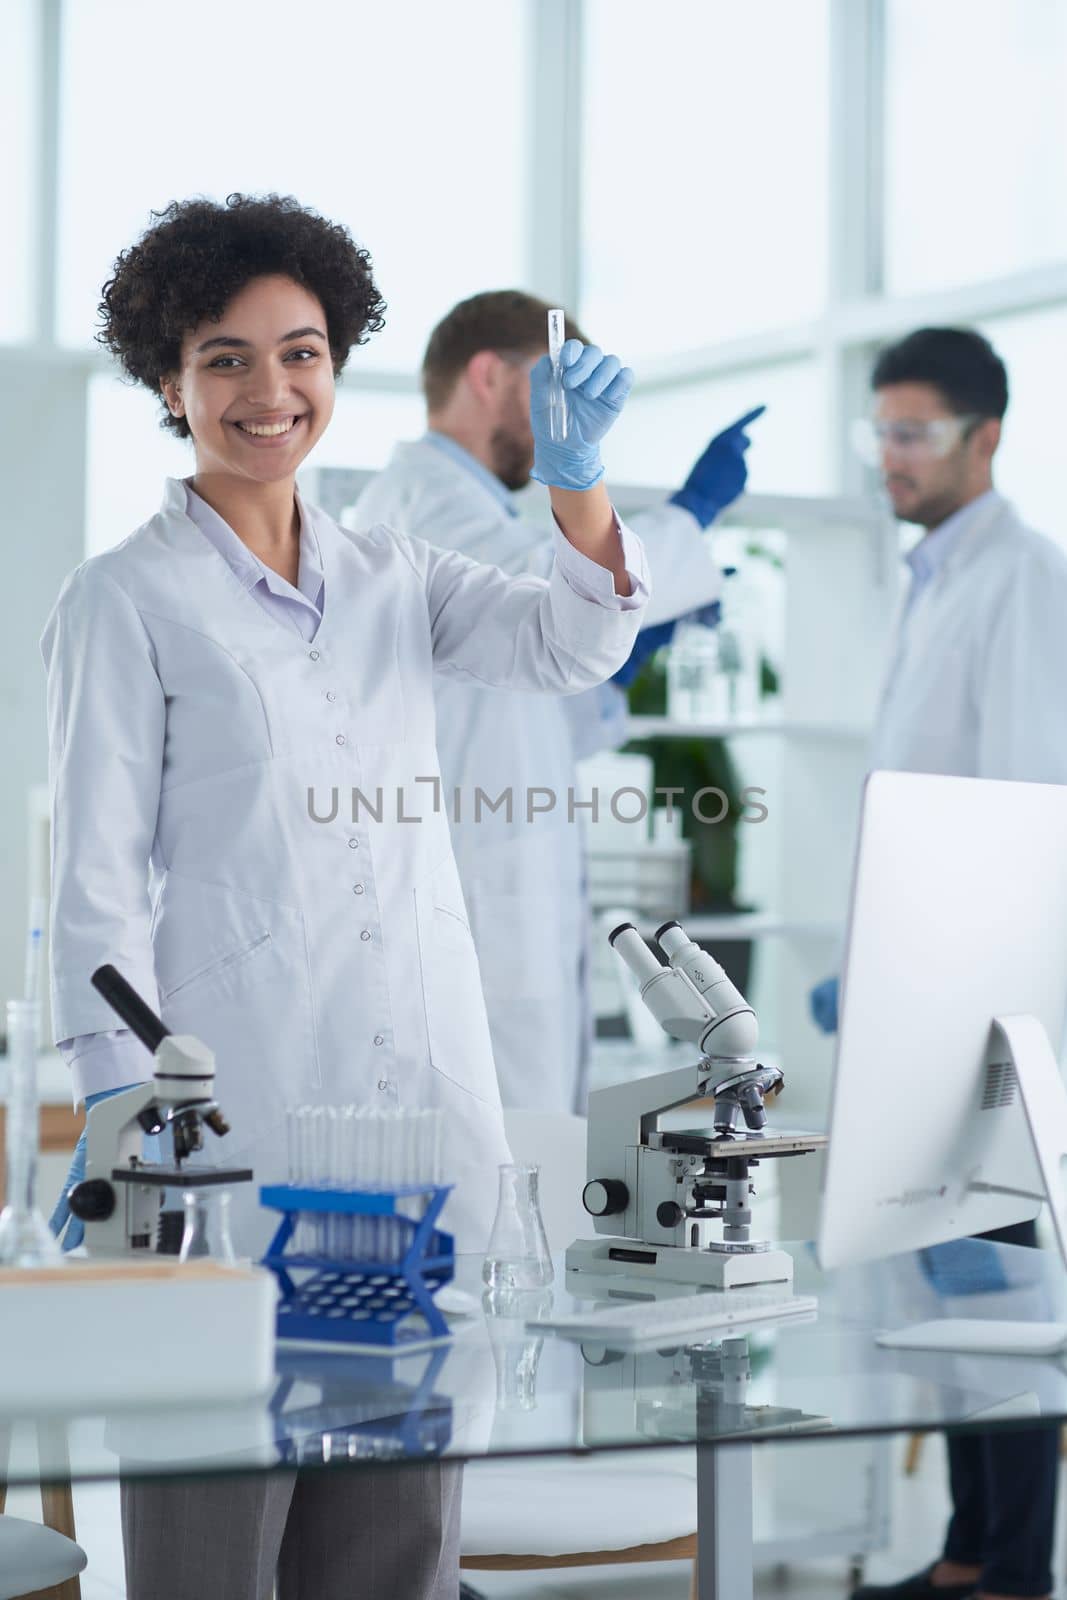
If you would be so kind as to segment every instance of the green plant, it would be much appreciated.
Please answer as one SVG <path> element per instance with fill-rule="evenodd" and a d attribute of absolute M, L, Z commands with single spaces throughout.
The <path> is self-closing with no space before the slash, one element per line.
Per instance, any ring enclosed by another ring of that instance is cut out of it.
<path fill-rule="evenodd" d="M 734 896 L 738 848 L 737 829 L 741 806 L 738 775 L 724 739 L 696 737 L 686 738 L 650 738 L 633 741 L 626 749 L 647 755 L 653 760 L 654 786 L 681 788 L 682 832 L 692 845 L 691 903 L 694 910 L 724 911 L 738 909 Z M 667 688 L 666 653 L 662 651 L 653 656 L 630 686 L 629 703 L 633 715 L 666 715 Z M 728 798 L 730 810 L 720 823 L 703 823 L 692 811 L 692 797 L 704 787 L 721 789 Z"/>

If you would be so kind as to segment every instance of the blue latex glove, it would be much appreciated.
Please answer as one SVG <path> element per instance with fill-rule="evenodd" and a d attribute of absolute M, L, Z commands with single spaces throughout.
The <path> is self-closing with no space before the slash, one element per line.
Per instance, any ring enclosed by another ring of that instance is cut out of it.
<path fill-rule="evenodd" d="M 838 1031 L 839 979 L 835 976 L 822 981 L 811 990 L 809 997 L 809 1004 L 813 1019 L 822 1032 L 830 1035 Z"/>
<path fill-rule="evenodd" d="M 694 515 L 702 527 L 708 527 L 720 512 L 742 493 L 747 480 L 745 453 L 751 443 L 744 430 L 766 410 L 761 404 L 714 437 L 694 465 L 683 487 L 671 497 L 671 503 L 682 506 Z"/>
<path fill-rule="evenodd" d="M 579 492 L 590 488 L 604 475 L 598 445 L 618 416 L 633 385 L 633 373 L 613 355 L 605 356 L 597 346 L 584 346 L 578 339 L 568 339 L 561 348 L 560 363 L 568 410 L 567 439 L 557 443 L 550 438 L 551 359 L 544 354 L 531 370 L 531 418 L 535 457 L 532 477 L 545 484 Z"/>
<path fill-rule="evenodd" d="M 647 660 L 659 649 L 671 642 L 678 620 L 677 618 L 640 630 L 629 657 L 622 667 L 612 676 L 612 680 L 623 687 L 628 687 L 634 680 Z"/>
<path fill-rule="evenodd" d="M 1010 1287 L 996 1242 L 975 1238 L 953 1240 L 918 1251 L 921 1270 L 938 1296 L 961 1296 L 1005 1291 Z"/>
<path fill-rule="evenodd" d="M 76 1144 L 66 1179 L 50 1219 L 49 1225 L 54 1235 L 61 1238 L 62 1249 L 67 1252 L 75 1248 L 83 1242 L 84 1226 L 81 1220 L 70 1215 L 68 1197 L 70 1190 L 84 1179 L 86 1162 L 88 1118 L 96 1105 L 135 1086 L 131 1084 L 107 1091 L 102 1091 L 86 1097 L 86 1124 Z"/>
<path fill-rule="evenodd" d="M 671 641 L 679 621 L 696 622 L 709 627 L 716 627 L 721 619 L 721 603 L 716 600 L 683 618 L 674 619 L 641 630 L 627 661 L 611 679 L 623 687 L 629 687 L 649 657 Z"/>

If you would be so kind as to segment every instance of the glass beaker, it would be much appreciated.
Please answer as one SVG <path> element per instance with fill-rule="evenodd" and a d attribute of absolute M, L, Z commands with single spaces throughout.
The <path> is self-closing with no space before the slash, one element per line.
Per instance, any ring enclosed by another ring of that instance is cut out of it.
<path fill-rule="evenodd" d="M 669 718 L 676 721 L 695 722 L 714 720 L 720 708 L 717 696 L 716 681 L 720 666 L 719 645 L 715 630 L 700 623 L 683 621 L 679 623 L 669 649 L 667 665 L 667 711 Z"/>
<path fill-rule="evenodd" d="M 231 1196 L 228 1190 L 208 1187 L 183 1192 L 184 1228 L 179 1256 L 181 1262 L 207 1258 L 227 1264 L 235 1264 L 236 1260 L 230 1229 L 230 1210 Z"/>
<path fill-rule="evenodd" d="M 499 1168 L 499 1195 L 497 1211 L 483 1267 L 483 1280 L 490 1288 L 526 1290 L 544 1287 L 553 1281 L 554 1271 L 539 1204 L 538 1184 L 540 1168 L 533 1164 L 502 1164 Z"/>

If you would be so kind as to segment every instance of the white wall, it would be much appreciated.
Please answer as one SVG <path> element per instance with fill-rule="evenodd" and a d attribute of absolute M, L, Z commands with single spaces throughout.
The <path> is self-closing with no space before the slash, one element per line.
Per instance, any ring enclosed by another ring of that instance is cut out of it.
<path fill-rule="evenodd" d="M 21 995 L 28 906 L 27 870 L 28 788 L 47 778 L 44 674 L 39 637 L 65 575 L 82 559 L 84 546 L 85 384 L 82 374 L 67 367 L 8 357 L 0 366 L 0 437 L 4 442 L 5 537 L 3 543 L 6 566 L 4 617 L 0 638 L 0 742 L 3 775 L 0 802 L 0 999 Z"/>

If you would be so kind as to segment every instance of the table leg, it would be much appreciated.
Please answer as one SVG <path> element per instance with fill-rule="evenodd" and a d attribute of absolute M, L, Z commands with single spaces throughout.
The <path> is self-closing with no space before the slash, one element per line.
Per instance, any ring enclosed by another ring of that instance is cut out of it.
<path fill-rule="evenodd" d="M 753 1600 L 753 1531 L 752 1460 L 750 1445 L 702 1445 L 697 1446 L 697 1511 L 698 1517 L 697 1600 Z"/>
<path fill-rule="evenodd" d="M 44 1524 L 76 1542 L 76 1534 L 66 1432 L 63 1423 L 38 1423 L 39 1456 L 42 1472 L 48 1472 L 48 1481 L 42 1481 L 40 1488 Z M 41 1600 L 80 1600 L 81 1589 L 78 1575 L 38 1592 Z"/>

